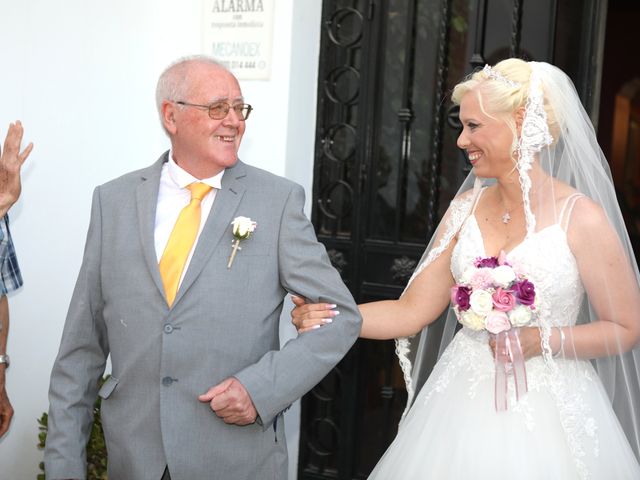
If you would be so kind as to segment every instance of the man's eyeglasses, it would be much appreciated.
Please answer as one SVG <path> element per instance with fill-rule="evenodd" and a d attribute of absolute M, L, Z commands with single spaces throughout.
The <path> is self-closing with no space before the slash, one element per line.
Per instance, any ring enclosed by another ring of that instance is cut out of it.
<path fill-rule="evenodd" d="M 230 109 L 233 109 L 237 116 L 243 121 L 248 118 L 253 108 L 248 104 L 241 104 L 231 105 L 225 102 L 218 102 L 208 105 L 194 104 L 182 101 L 175 101 L 176 104 L 204 109 L 206 109 L 210 118 L 217 120 L 223 120 L 228 114 Z"/>

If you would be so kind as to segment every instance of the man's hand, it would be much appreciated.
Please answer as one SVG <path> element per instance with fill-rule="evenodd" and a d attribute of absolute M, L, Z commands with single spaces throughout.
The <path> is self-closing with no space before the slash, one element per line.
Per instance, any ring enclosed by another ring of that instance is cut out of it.
<path fill-rule="evenodd" d="M 209 403 L 212 410 L 227 424 L 246 425 L 254 423 L 257 417 L 257 412 L 249 394 L 241 383 L 236 379 L 231 377 L 212 387 L 205 393 L 198 397 L 199 401 Z"/>
<path fill-rule="evenodd" d="M 20 169 L 32 150 L 33 144 L 31 143 L 20 153 L 20 147 L 23 135 L 23 128 L 20 120 L 15 123 L 10 124 L 7 135 L 4 142 L 4 148 L 0 150 L 0 216 L 3 216 L 19 197 L 21 192 Z"/>
<path fill-rule="evenodd" d="M 0 438 L 7 432 L 14 413 L 14 411 L 5 390 L 4 385 L 4 381 L 0 386 Z"/>

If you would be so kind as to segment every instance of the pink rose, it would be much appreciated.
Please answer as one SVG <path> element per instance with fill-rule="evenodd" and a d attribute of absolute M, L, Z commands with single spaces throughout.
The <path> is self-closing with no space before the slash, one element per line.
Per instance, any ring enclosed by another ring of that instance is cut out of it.
<path fill-rule="evenodd" d="M 511 326 L 508 316 L 505 312 L 493 310 L 487 316 L 485 320 L 485 327 L 490 333 L 497 334 L 501 332 L 509 330 Z"/>
<path fill-rule="evenodd" d="M 513 309 L 516 303 L 516 300 L 513 294 L 509 290 L 505 290 L 500 287 L 498 287 L 492 296 L 494 308 L 497 310 L 504 312 L 507 312 Z"/>

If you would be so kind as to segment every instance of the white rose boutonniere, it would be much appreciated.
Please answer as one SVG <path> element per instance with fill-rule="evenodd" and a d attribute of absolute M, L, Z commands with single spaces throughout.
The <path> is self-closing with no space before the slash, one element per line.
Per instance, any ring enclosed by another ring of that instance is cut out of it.
<path fill-rule="evenodd" d="M 234 260 L 238 250 L 241 250 L 240 242 L 249 238 L 254 231 L 257 225 L 257 223 L 249 218 L 242 216 L 237 216 L 232 223 L 232 233 L 235 239 L 232 244 L 232 251 L 228 263 L 227 268 L 230 269 Z"/>

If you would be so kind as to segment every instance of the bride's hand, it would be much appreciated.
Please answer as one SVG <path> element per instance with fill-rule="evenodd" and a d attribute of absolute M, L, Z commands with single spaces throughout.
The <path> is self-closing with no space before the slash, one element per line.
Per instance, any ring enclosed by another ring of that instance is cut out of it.
<path fill-rule="evenodd" d="M 525 360 L 542 354 L 540 334 L 539 328 L 535 327 L 521 327 L 519 330 L 518 335 L 521 347 Z M 495 359 L 495 353 L 496 343 L 495 336 L 490 336 L 489 345 L 492 355 Z"/>
<path fill-rule="evenodd" d="M 334 317 L 338 315 L 339 311 L 335 310 L 336 305 L 327 303 L 307 304 L 304 298 L 293 295 L 291 297 L 295 307 L 291 312 L 292 322 L 299 333 L 315 329 L 332 322 Z"/>
<path fill-rule="evenodd" d="M 522 350 L 525 360 L 542 354 L 540 331 L 538 327 L 521 327 L 518 334 Z"/>

